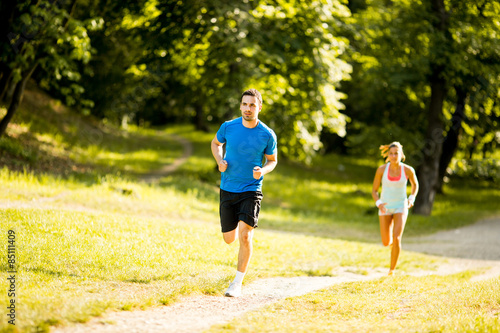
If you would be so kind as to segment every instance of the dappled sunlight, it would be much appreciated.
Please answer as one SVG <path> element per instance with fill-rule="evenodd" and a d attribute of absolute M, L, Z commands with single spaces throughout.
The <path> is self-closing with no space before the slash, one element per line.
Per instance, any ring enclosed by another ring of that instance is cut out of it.
<path fill-rule="evenodd" d="M 366 282 L 352 282 L 334 286 L 299 297 L 289 298 L 266 307 L 258 312 L 251 312 L 225 325 L 233 331 L 243 331 L 250 326 L 254 331 L 271 332 L 288 332 L 292 331 L 307 332 L 325 331 L 330 332 L 347 332 L 360 331 L 364 332 L 435 331 L 451 332 L 456 331 L 484 332 L 495 331 L 499 324 L 498 313 L 500 309 L 495 297 L 500 291 L 500 279 L 492 279 L 479 283 L 468 283 L 471 274 L 467 272 L 445 277 L 432 276 L 418 278 L 410 276 L 378 279 Z M 208 332 L 218 332 L 225 331 L 221 325 L 216 325 Z"/>
<path fill-rule="evenodd" d="M 2 138 L 2 145 L 22 163 L 32 162 L 24 172 L 7 166 L 0 169 L 0 184 L 1 232 L 14 227 L 19 237 L 20 274 L 23 284 L 19 311 L 23 313 L 23 329 L 83 321 L 111 310 L 127 310 L 172 303 L 184 295 L 221 295 L 234 272 L 239 246 L 225 244 L 221 236 L 219 220 L 219 191 L 220 175 L 210 150 L 210 142 L 215 134 L 196 131 L 192 125 L 179 125 L 153 130 L 132 126 L 126 130 L 55 122 L 55 129 L 42 117 L 37 118 L 25 110 L 21 110 L 22 121 L 10 128 L 19 138 Z M 246 282 L 265 277 L 332 276 L 348 270 L 360 274 L 372 270 L 383 270 L 387 268 L 388 249 L 381 246 L 377 211 L 371 197 L 371 186 L 378 158 L 326 155 L 317 157 L 310 167 L 282 160 L 273 172 L 265 176 L 261 214 L 254 238 L 254 256 Z M 445 194 L 437 197 L 433 215 L 429 217 L 410 215 L 406 234 L 419 235 L 472 223 L 482 216 L 497 213 L 496 203 L 500 200 L 500 190 L 481 183 L 467 184 L 445 185 Z M 443 260 L 406 250 L 397 268 L 403 272 L 435 269 Z M 155 182 L 148 183 L 139 179 L 139 175 L 150 173 L 175 163 L 181 156 L 186 159 L 168 174 L 158 174 Z M 189 140 L 192 145 L 191 155 L 185 155 L 179 137 Z M 50 169 L 40 167 L 41 153 Z M 0 270 L 0 277 L 4 279 L 6 274 L 5 264 Z M 312 304 L 324 302 L 320 296 Z M 6 300 L 5 294 L 0 294 L 0 301 Z"/>

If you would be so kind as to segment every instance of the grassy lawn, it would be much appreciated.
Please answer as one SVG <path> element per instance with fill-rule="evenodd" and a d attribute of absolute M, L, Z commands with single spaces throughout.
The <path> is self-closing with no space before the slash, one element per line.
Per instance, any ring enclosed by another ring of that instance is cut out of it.
<path fill-rule="evenodd" d="M 23 314 L 16 327 L 22 331 L 44 330 L 50 325 L 85 321 L 109 308 L 126 310 L 160 304 L 169 304 L 182 295 L 197 293 L 221 295 L 234 273 L 238 247 L 225 245 L 221 239 L 217 217 L 217 194 L 204 195 L 202 186 L 185 191 L 183 181 L 178 186 L 180 190 L 170 186 L 153 186 L 113 179 L 89 186 L 47 176 L 39 178 L 2 170 L 0 183 L 7 189 L 1 200 L 11 200 L 16 189 L 18 194 L 16 204 L 29 203 L 30 194 L 42 203 L 40 208 L 11 208 L 0 211 L 0 233 L 5 240 L 2 247 L 6 253 L 8 229 L 15 231 L 18 263 L 18 313 Z M 263 226 L 256 235 L 252 268 L 246 279 L 246 283 L 260 277 L 311 275 L 334 275 L 340 266 L 354 267 L 361 274 L 365 268 L 385 267 L 387 263 L 387 251 L 378 245 L 302 234 L 272 231 Z M 401 262 L 401 270 L 431 269 L 440 263 L 421 254 L 408 253 Z M 9 274 L 5 259 L 0 267 L 0 279 L 5 282 Z M 132 189 L 131 195 L 115 191 L 110 187 L 120 187 Z M 7 293 L 1 293 L 0 301 L 3 305 L 8 302 Z M 175 177 L 167 177 L 164 183 L 175 182 Z M 0 309 L 0 316 L 6 316 L 7 308 Z M 8 329 L 5 321 L 0 326 L 4 330 Z"/>
<path fill-rule="evenodd" d="M 309 168 L 286 165 L 280 165 L 279 172 L 270 174 L 264 185 L 268 200 L 266 204 L 268 208 L 262 213 L 270 220 L 270 227 L 276 229 L 310 233 L 339 238 L 378 242 L 378 218 L 371 194 L 372 183 L 376 167 L 382 163 L 375 158 L 336 156 L 325 156 L 313 167 Z M 438 195 L 435 201 L 432 216 L 427 217 L 410 214 L 404 235 L 411 236 L 425 234 L 466 225 L 485 217 L 498 214 L 497 204 L 500 200 L 500 189 L 484 183 L 460 181 L 446 186 L 442 195 Z"/>
<path fill-rule="evenodd" d="M 96 123 L 78 116 L 36 91 L 28 95 L 7 136 L 1 139 L 0 202 L 4 208 L 0 210 L 0 287 L 5 290 L 9 270 L 6 259 L 8 230 L 13 230 L 16 236 L 17 320 L 15 328 L 20 332 L 47 331 L 50 325 L 83 322 L 110 309 L 125 310 L 175 302 L 180 296 L 194 294 L 221 295 L 233 277 L 238 248 L 223 244 L 218 219 L 218 175 L 208 144 L 215 133 L 201 133 L 182 125 L 155 130 L 131 127 L 126 131 Z M 378 220 L 370 192 L 378 157 L 349 157 L 332 155 L 318 158 L 312 167 L 299 166 L 282 160 L 274 172 L 265 177 L 263 211 L 255 237 L 254 254 L 245 284 L 262 277 L 312 275 L 334 275 L 339 267 L 349 266 L 361 273 L 368 268 L 387 268 L 389 252 L 379 245 Z M 425 300 L 437 302 L 443 294 L 458 305 L 457 318 L 469 309 L 475 310 L 469 317 L 482 329 L 498 323 L 499 299 L 498 280 L 469 284 L 466 273 L 451 277 L 400 278 L 341 285 L 322 292 L 284 301 L 216 330 L 232 329 L 245 331 L 245 324 L 262 317 L 268 324 L 256 327 L 264 331 L 285 322 L 295 322 L 294 331 L 320 331 L 333 324 L 326 319 L 332 316 L 340 329 L 374 327 L 374 331 L 395 330 L 410 316 L 409 326 L 422 331 L 449 330 L 454 319 L 439 320 L 438 306 L 427 306 Z M 461 181 L 445 187 L 445 195 L 438 196 L 431 218 L 411 215 L 405 235 L 417 235 L 469 224 L 487 216 L 498 215 L 497 204 L 500 199 L 500 189 L 482 183 Z M 193 143 L 193 154 L 180 169 L 152 184 L 140 182 L 138 176 L 170 163 L 182 155 L 182 148 L 169 134 L 181 135 Z M 404 251 L 398 267 L 401 271 L 432 270 L 445 260 Z M 12 326 L 7 324 L 7 307 L 0 306 L 0 332 L 12 332 Z M 468 322 L 456 319 L 460 331 L 469 329 Z M 1 292 L 0 305 L 9 302 L 7 293 Z M 401 302 L 409 302 L 412 311 L 406 311 Z M 433 325 L 428 318 L 438 318 Z"/>
<path fill-rule="evenodd" d="M 395 278 L 390 277 L 366 282 L 347 283 L 303 296 L 286 299 L 245 315 L 230 323 L 213 327 L 208 332 L 376 332 L 500 332 L 500 278 L 473 283 L 469 282 L 472 272 L 466 272 L 451 276 L 429 276 L 420 278 L 407 276 Z"/>

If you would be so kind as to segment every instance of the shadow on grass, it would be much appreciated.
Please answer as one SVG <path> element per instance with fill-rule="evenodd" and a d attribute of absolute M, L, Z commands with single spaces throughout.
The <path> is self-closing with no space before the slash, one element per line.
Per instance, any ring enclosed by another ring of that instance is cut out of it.
<path fill-rule="evenodd" d="M 138 129 L 130 132 L 103 125 L 98 121 L 78 115 L 55 102 L 39 90 L 33 89 L 28 93 L 7 139 L 2 139 L 0 161 L 5 163 L 10 169 L 21 171 L 27 169 L 39 174 L 46 173 L 59 177 L 69 177 L 86 185 L 100 184 L 108 176 L 133 181 L 137 180 L 138 171 L 157 169 L 183 155 L 181 144 L 171 141 L 170 134 L 179 135 L 192 142 L 193 148 L 192 155 L 172 175 L 159 179 L 157 186 L 192 195 L 200 200 L 218 202 L 220 175 L 211 154 L 210 141 L 215 133 L 205 133 L 194 131 L 192 126 L 182 125 L 155 131 Z M 352 237 L 351 232 L 342 232 L 342 229 L 354 229 L 363 234 L 364 229 L 376 234 L 378 226 L 377 212 L 371 199 L 371 184 L 377 166 L 384 162 L 371 157 L 362 157 L 328 155 L 318 157 L 311 166 L 296 164 L 281 158 L 275 171 L 265 177 L 264 190 L 263 212 L 271 227 L 280 230 L 348 237 Z M 438 195 L 432 217 L 411 216 L 406 231 L 410 234 L 421 234 L 468 224 L 494 211 L 500 197 L 498 189 L 487 188 L 487 184 L 461 182 L 444 187 L 446 195 Z M 460 188 L 461 184 L 467 184 L 466 190 Z"/>

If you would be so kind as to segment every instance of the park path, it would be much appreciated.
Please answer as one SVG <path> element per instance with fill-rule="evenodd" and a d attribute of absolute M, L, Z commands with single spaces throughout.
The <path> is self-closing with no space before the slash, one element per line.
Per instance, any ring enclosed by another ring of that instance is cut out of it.
<path fill-rule="evenodd" d="M 180 166 L 186 162 L 188 158 L 192 155 L 193 151 L 192 142 L 180 136 L 171 133 L 170 138 L 179 143 L 183 148 L 183 155 L 177 159 L 171 164 L 166 165 L 160 169 L 152 171 L 146 174 L 140 175 L 140 180 L 147 183 L 153 183 L 158 182 L 161 178 L 166 176 L 177 170 Z"/>
<path fill-rule="evenodd" d="M 302 277 L 261 279 L 243 287 L 244 296 L 237 298 L 204 295 L 188 297 L 173 305 L 156 307 L 145 310 L 110 312 L 103 317 L 92 319 L 89 323 L 54 329 L 50 332 L 61 333 L 88 333 L 92 332 L 121 333 L 125 332 L 132 333 L 167 333 L 171 332 L 182 333 L 201 332 L 217 324 L 223 324 L 250 311 L 256 310 L 262 307 L 287 297 L 299 296 L 340 283 L 365 280 L 383 276 L 383 272 L 373 272 L 368 275 L 350 274 L 347 270 L 334 277 Z"/>
<path fill-rule="evenodd" d="M 157 170 L 154 170 L 146 174 L 139 175 L 139 181 L 147 183 L 158 183 L 160 179 L 176 171 L 180 166 L 186 162 L 189 157 L 193 154 L 193 145 L 190 141 L 180 136 L 174 134 L 170 134 L 169 137 L 173 140 L 178 142 L 183 148 L 183 152 L 182 156 L 175 160 L 172 164 L 168 164 Z M 70 194 L 70 191 L 65 191 L 55 196 L 43 198 L 33 199 L 29 201 L 0 201 L 0 209 L 19 208 L 39 208 L 44 209 L 51 208 L 50 204 L 53 202 L 63 198 Z M 95 212 L 101 212 L 98 210 L 94 210 L 81 205 L 64 205 L 69 209 L 76 211 Z M 58 206 L 53 208 L 56 209 L 61 208 Z M 122 189 L 114 189 L 120 191 Z"/>
<path fill-rule="evenodd" d="M 167 333 L 172 332 L 201 332 L 214 325 L 226 323 L 247 312 L 255 310 L 284 298 L 303 295 L 341 283 L 376 279 L 386 276 L 387 269 L 372 269 L 363 274 L 355 274 L 356 268 L 341 267 L 333 277 L 302 277 L 261 279 L 243 287 L 243 296 L 239 298 L 231 298 L 205 295 L 188 297 L 173 305 L 149 308 L 145 310 L 109 312 L 102 317 L 95 318 L 87 323 L 60 328 L 54 328 L 52 332 L 61 333 L 114 332 L 118 333 L 127 332 Z M 474 276 L 471 280 L 476 281 L 500 276 L 500 218 L 490 218 L 469 226 L 448 231 L 442 231 L 432 235 L 405 239 L 405 249 L 435 255 L 447 257 L 448 263 L 440 266 L 436 271 L 418 271 L 407 274 L 414 276 L 436 275 L 446 275 L 473 269 L 483 269 L 484 273 Z"/>
<path fill-rule="evenodd" d="M 493 217 L 482 220 L 475 224 L 447 231 L 441 231 L 431 235 L 419 237 L 408 238 L 404 240 L 404 246 L 405 250 L 414 251 L 443 256 L 468 259 L 491 260 L 500 261 L 500 217 Z"/>
<path fill-rule="evenodd" d="M 52 327 L 51 332 L 60 333 L 114 332 L 118 333 L 129 332 L 161 333 L 176 332 L 201 332 L 214 325 L 226 323 L 248 312 L 253 311 L 284 298 L 304 295 L 311 292 L 327 288 L 336 284 L 377 279 L 386 276 L 387 269 L 364 269 L 364 274 L 357 274 L 358 268 L 340 267 L 335 276 L 327 277 L 302 277 L 261 279 L 243 287 L 243 297 L 235 298 L 202 295 L 187 297 L 170 306 L 159 306 L 143 310 L 108 312 L 102 317 L 93 318 L 87 323 L 61 327 Z M 469 226 L 448 231 L 442 231 L 432 235 L 404 239 L 404 249 L 448 258 L 448 263 L 439 267 L 436 271 L 420 271 L 409 273 L 409 275 L 422 276 L 434 274 L 441 275 L 453 274 L 466 270 L 484 268 L 484 273 L 473 277 L 472 280 L 480 280 L 500 276 L 500 218 L 490 218 Z M 171 137 L 183 146 L 183 155 L 173 163 L 140 177 L 143 182 L 154 183 L 178 169 L 194 153 L 191 142 L 179 136 L 173 135 Z M 49 198 L 41 202 L 0 204 L 0 208 L 41 206 L 45 207 L 53 198 Z"/>

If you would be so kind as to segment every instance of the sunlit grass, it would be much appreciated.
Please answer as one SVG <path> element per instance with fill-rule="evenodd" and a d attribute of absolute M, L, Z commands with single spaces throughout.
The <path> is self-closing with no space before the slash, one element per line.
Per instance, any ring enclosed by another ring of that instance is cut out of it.
<path fill-rule="evenodd" d="M 130 125 L 126 131 L 111 125 L 104 126 L 94 119 L 79 116 L 59 103 L 52 100 L 38 89 L 31 87 L 26 92 L 25 100 L 18 111 L 15 118 L 7 129 L 7 138 L 0 138 L 0 148 L 4 148 L 10 155 L 5 161 L 22 169 L 17 164 L 25 163 L 24 168 L 31 170 L 43 170 L 48 173 L 52 172 L 67 175 L 76 170 L 91 168 L 99 173 L 121 173 L 133 178 L 139 174 L 145 174 L 170 164 L 182 155 L 182 147 L 165 132 Z"/>
<path fill-rule="evenodd" d="M 432 276 L 418 278 L 409 276 L 343 284 L 301 297 L 290 298 L 247 314 L 230 323 L 214 327 L 208 332 L 403 332 L 498 332 L 500 325 L 500 278 L 477 282 L 469 282 L 472 273 L 468 272 L 446 277 Z"/>
<path fill-rule="evenodd" d="M 182 147 L 176 142 L 162 133 L 144 130 L 132 132 L 129 138 L 119 137 L 112 140 L 104 140 L 96 144 L 92 144 L 84 146 L 77 146 L 73 147 L 71 157 L 77 162 L 83 164 L 91 164 L 108 168 L 115 171 L 144 174 L 159 169 L 163 166 L 173 163 L 175 159 L 180 157 L 182 153 Z"/>
<path fill-rule="evenodd" d="M 85 321 L 92 316 L 99 315 L 107 308 L 124 309 L 170 303 L 181 295 L 194 293 L 221 294 L 234 273 L 238 246 L 229 246 L 222 242 L 218 225 L 188 222 L 177 218 L 136 217 L 127 212 L 119 213 L 98 213 L 37 209 L 8 209 L 0 212 L 1 227 L 0 234 L 6 236 L 8 230 L 15 230 L 18 265 L 18 312 L 24 314 L 18 326 L 21 330 L 32 330 L 36 327 L 43 328 L 46 323 L 61 324 L 71 321 Z M 255 238 L 254 259 L 247 283 L 258 277 L 310 275 L 335 275 L 340 266 L 356 266 L 358 269 L 385 266 L 387 252 L 379 246 L 299 235 L 263 231 L 258 232 Z M 409 261 L 402 264 L 402 269 L 416 269 L 410 262 L 421 262 L 425 255 L 409 254 Z M 5 280 L 7 276 L 7 266 L 4 261 L 0 267 L 0 278 Z M 424 266 L 429 270 L 437 264 L 429 260 Z M 8 301 L 6 293 L 1 293 L 0 300 L 3 304 Z M 7 309 L 1 308 L 0 315 L 5 316 Z"/>
<path fill-rule="evenodd" d="M 228 246 L 222 241 L 218 213 L 219 197 L 218 186 L 220 177 L 210 150 L 210 142 L 215 134 L 196 131 L 188 124 L 153 130 L 130 126 L 127 131 L 88 122 L 49 103 L 35 112 L 21 109 L 19 121 L 9 128 L 10 137 L 1 139 L 0 143 L 16 160 L 11 164 L 22 170 L 25 163 L 32 171 L 13 171 L 6 167 L 0 169 L 0 201 L 8 208 L 0 211 L 0 237 L 4 237 L 9 229 L 16 230 L 19 265 L 19 313 L 23 313 L 16 327 L 22 332 L 47 330 L 50 325 L 85 321 L 110 309 L 124 310 L 174 302 L 179 296 L 198 293 L 220 295 L 233 277 L 238 249 L 236 245 Z M 311 275 L 336 275 L 341 267 L 350 267 L 359 273 L 372 268 L 387 269 L 389 250 L 379 245 L 378 219 L 370 192 L 377 161 L 369 156 L 351 157 L 329 155 L 315 160 L 312 168 L 296 165 L 281 159 L 275 171 L 265 177 L 261 216 L 254 240 L 254 254 L 245 283 L 261 277 Z M 472 184 L 462 182 L 445 186 L 446 195 L 437 196 L 432 217 L 411 216 L 404 235 L 417 235 L 468 224 L 488 215 L 498 214 L 499 190 L 478 183 Z M 389 306 L 401 298 L 400 281 L 437 297 L 440 288 L 426 290 L 433 283 L 442 286 L 445 280 L 403 277 L 387 285 L 379 281 L 353 284 L 317 294 L 317 301 L 297 300 L 298 304 L 309 304 L 296 314 L 311 319 L 315 312 L 329 314 L 324 308 L 310 307 L 339 297 L 347 303 L 339 312 L 348 327 L 366 327 L 357 317 L 373 301 Z M 170 164 L 183 153 L 181 145 L 171 135 L 183 136 L 192 142 L 193 153 L 177 171 L 150 184 L 138 181 L 138 176 Z M 414 253 L 403 252 L 397 268 L 403 272 L 435 268 L 442 260 Z M 476 292 L 463 277 L 457 277 L 451 282 L 455 289 L 444 288 L 443 292 L 466 296 L 457 290 L 464 284 L 464 292 Z M 277 307 L 265 321 L 289 321 Z M 490 317 L 479 315 L 480 328 L 490 327 Z M 6 281 L 6 260 L 0 264 L 0 280 Z M 322 329 L 323 321 L 318 321 L 316 326 L 303 326 L 313 331 Z M 301 305 L 280 303 L 288 312 Z M 0 293 L 0 304 L 7 302 L 7 293 Z M 0 324 L 0 331 L 8 330 L 4 319 Z M 498 291 L 497 285 L 478 285 Z M 6 308 L 0 307 L 0 317 L 5 318 Z M 370 312 L 374 323 L 381 318 Z M 44 168 L 37 169 L 39 162 L 44 161 Z M 355 297 L 366 302 L 360 305 Z M 459 303 L 467 298 L 455 298 Z"/>
<path fill-rule="evenodd" d="M 15 231 L 18 263 L 18 313 L 24 314 L 17 327 L 21 329 L 32 330 L 46 322 L 57 323 L 68 321 L 84 321 L 108 308 L 124 309 L 171 302 L 178 296 L 185 293 L 214 293 L 222 291 L 222 283 L 227 284 L 229 271 L 233 272 L 234 249 L 222 246 L 217 228 L 208 228 L 202 224 L 184 223 L 173 220 L 147 218 L 132 218 L 124 214 L 100 214 L 47 210 L 12 209 L 0 212 L 1 234 L 6 236 L 8 228 Z M 0 275 L 3 281 L 7 276 L 7 266 L 3 261 Z M 7 303 L 7 294 L 1 293 L 0 300 L 3 305 Z M 1 313 L 4 318 L 7 310 L 2 307 Z M 3 320 L 0 327 L 7 328 Z M 218 258 L 227 258 L 226 262 Z"/>
<path fill-rule="evenodd" d="M 374 173 L 377 165 L 376 161 L 371 163 L 364 158 L 358 158 L 341 156 L 327 156 L 311 169 L 287 164 L 278 164 L 276 171 L 266 176 L 264 187 L 263 215 L 269 222 L 270 228 L 323 235 L 339 238 L 379 242 L 377 212 L 371 196 L 371 190 Z M 500 202 L 500 189 L 482 184 L 469 184 L 460 180 L 444 187 L 445 194 L 436 196 L 432 216 L 421 216 L 413 214 L 411 209 L 405 232 L 407 236 L 428 234 L 439 230 L 450 229 L 470 224 L 482 218 L 498 215 L 498 202 Z"/>
<path fill-rule="evenodd" d="M 5 167 L 0 170 L 0 183 L 2 187 L 2 191 L 0 191 L 0 200 L 8 201 L 9 200 L 22 200 L 27 201 L 42 197 L 47 197 L 56 195 L 62 192 L 67 188 L 72 188 L 75 184 L 68 180 L 63 180 L 60 178 L 45 174 L 41 175 L 36 175 L 30 172 L 13 172 Z"/>

